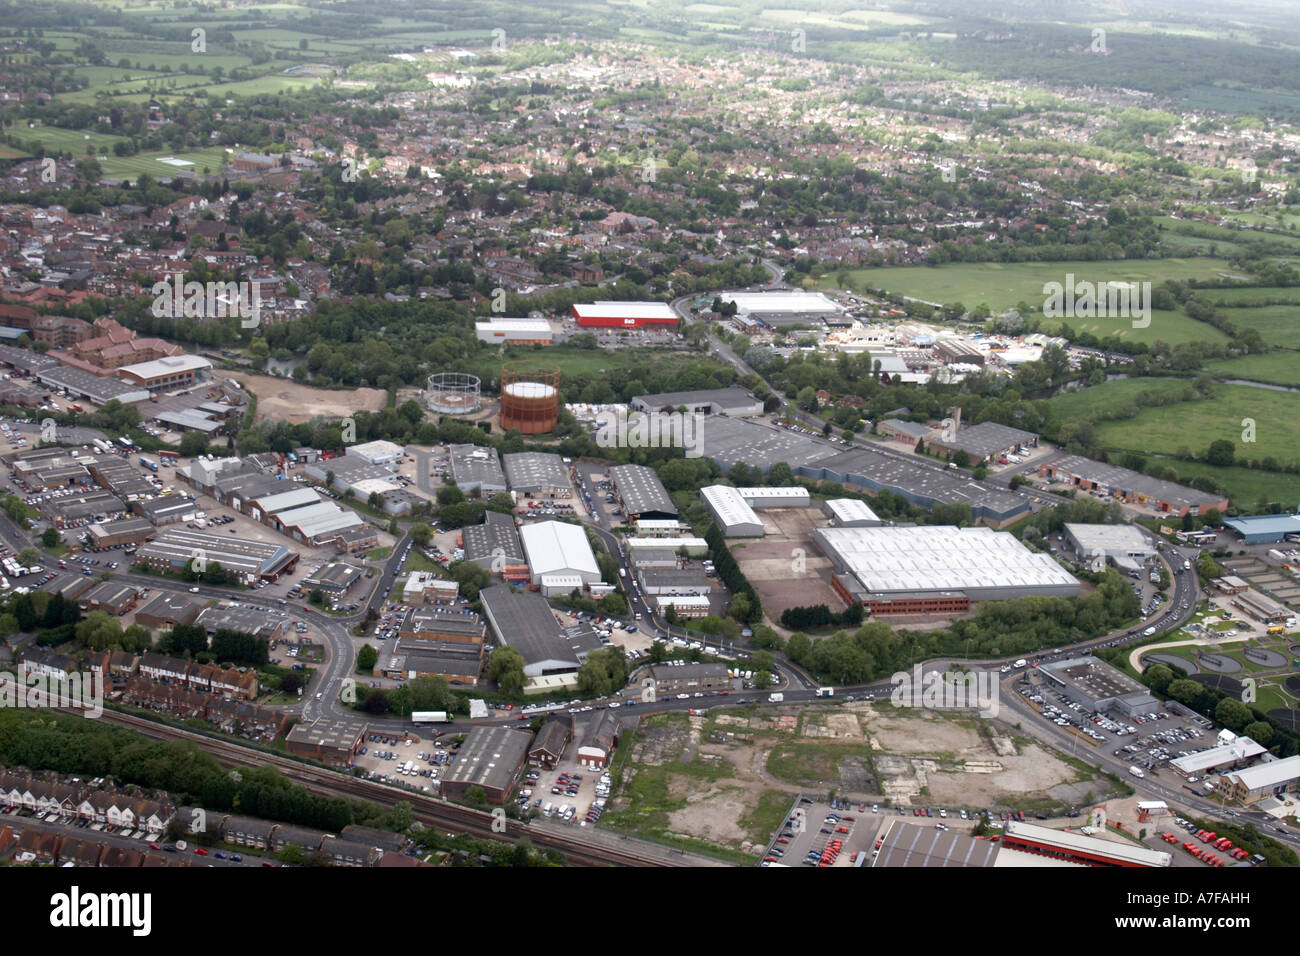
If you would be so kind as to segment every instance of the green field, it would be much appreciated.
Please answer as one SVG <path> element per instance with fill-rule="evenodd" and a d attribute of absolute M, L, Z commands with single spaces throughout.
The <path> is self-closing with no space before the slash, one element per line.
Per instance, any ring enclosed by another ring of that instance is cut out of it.
<path fill-rule="evenodd" d="M 1291 351 L 1279 351 L 1275 350 L 1261 355 L 1252 355 L 1239 358 L 1219 360 L 1207 363 L 1206 368 L 1215 375 L 1227 378 L 1237 378 L 1274 384 L 1300 386 L 1300 353 Z"/>
<path fill-rule="evenodd" d="M 1140 393 L 1160 395 L 1185 389 L 1190 385 L 1188 379 L 1144 377 L 1142 378 L 1116 379 L 1100 384 L 1054 396 L 1048 401 L 1055 419 L 1066 421 L 1088 418 L 1096 411 L 1135 401 Z"/>
<path fill-rule="evenodd" d="M 1241 330 L 1256 329 L 1267 344 L 1287 348 L 1300 348 L 1300 304 L 1294 305 L 1276 305 L 1247 308 L 1226 308 L 1218 310 Z"/>
<path fill-rule="evenodd" d="M 1300 460 L 1300 450 L 1296 443 L 1296 423 L 1300 418 L 1300 393 L 1289 393 L 1247 386 L 1219 385 L 1213 398 L 1169 406 L 1144 409 L 1134 419 L 1098 423 L 1096 427 L 1098 439 L 1103 446 L 1142 453 L 1173 454 L 1183 447 L 1200 454 L 1213 440 L 1231 440 L 1239 457 L 1257 459 L 1273 456 L 1282 462 Z M 1255 443 L 1243 442 L 1243 420 L 1247 417 L 1255 421 Z M 1300 479 L 1292 476 L 1293 485 L 1300 490 Z"/>
<path fill-rule="evenodd" d="M 1020 301 L 1040 310 L 1045 300 L 1044 285 L 1051 282 L 1065 283 L 1067 274 L 1073 274 L 1076 281 L 1149 281 L 1156 285 L 1168 279 L 1191 279 L 1229 270 L 1226 260 L 1201 257 L 1132 261 L 952 264 L 936 267 L 886 267 L 848 270 L 853 288 L 878 288 L 927 302 L 946 304 L 961 303 L 969 309 L 986 303 L 995 313 L 1016 307 Z M 1218 342 L 1228 340 L 1217 328 L 1192 320 L 1180 312 L 1153 312 L 1148 328 L 1134 329 L 1130 318 L 1066 319 L 1069 327 L 1103 337 L 1113 333 L 1125 339 L 1150 343 L 1158 339 L 1173 344 L 1195 341 Z M 836 288 L 833 273 L 818 283 L 823 288 Z"/>
<path fill-rule="evenodd" d="M 1207 476 L 1229 490 L 1233 508 L 1242 513 L 1255 513 L 1257 502 L 1262 498 L 1266 502 L 1279 502 L 1290 508 L 1300 507 L 1300 478 L 1296 475 L 1250 469 L 1238 466 L 1213 466 L 1206 463 L 1169 459 L 1168 464 L 1179 474 L 1179 483 L 1186 484 L 1198 476 Z"/>

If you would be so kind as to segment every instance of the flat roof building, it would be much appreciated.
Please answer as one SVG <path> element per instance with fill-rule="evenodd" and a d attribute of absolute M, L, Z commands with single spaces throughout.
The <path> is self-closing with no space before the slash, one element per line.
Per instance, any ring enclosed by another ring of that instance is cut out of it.
<path fill-rule="evenodd" d="M 1266 748 L 1246 736 L 1239 736 L 1224 728 L 1219 734 L 1217 746 L 1170 760 L 1169 765 L 1183 777 L 1242 766 L 1250 760 L 1267 752 Z"/>
<path fill-rule="evenodd" d="M 312 588 L 319 588 L 324 591 L 335 593 L 341 593 L 345 592 L 362 577 L 362 570 L 353 566 L 340 562 L 331 562 L 322 566 L 302 579 L 302 583 Z"/>
<path fill-rule="evenodd" d="M 678 314 L 666 303 L 656 302 L 612 301 L 607 300 L 588 304 L 581 303 L 573 305 L 572 312 L 581 327 L 631 328 L 676 326 L 680 321 Z"/>
<path fill-rule="evenodd" d="M 1172 855 L 1168 852 L 1150 849 L 1125 840 L 1110 840 L 1011 820 L 1004 827 L 1000 842 L 1001 848 L 1060 859 L 1067 862 L 1096 867 L 1169 867 L 1172 863 Z"/>
<path fill-rule="evenodd" d="M 196 355 L 182 354 L 173 356 L 166 356 L 150 361 L 120 367 L 115 373 L 125 382 L 144 388 L 151 392 L 180 387 L 194 383 L 213 367 L 211 361 Z"/>
<path fill-rule="evenodd" d="M 571 497 L 572 491 L 568 467 L 559 455 L 535 452 L 520 452 L 502 455 L 503 468 L 510 490 L 532 497 L 561 498 Z"/>
<path fill-rule="evenodd" d="M 756 510 L 810 507 L 811 503 L 811 496 L 808 489 L 798 486 L 777 487 L 757 486 L 755 487 L 740 487 L 736 489 L 749 506 Z"/>
<path fill-rule="evenodd" d="M 940 608 L 925 608 L 924 597 L 962 595 L 969 601 L 998 600 L 1030 596 L 1072 597 L 1079 593 L 1079 583 L 1048 555 L 1031 552 L 1013 535 L 984 528 L 962 528 L 950 526 L 819 528 L 813 531 L 813 539 L 837 567 L 831 584 L 846 601 L 863 603 L 875 614 L 893 614 L 939 612 Z"/>
<path fill-rule="evenodd" d="M 1145 686 L 1118 669 L 1093 656 L 1084 656 L 1039 665 L 1038 672 L 1063 689 L 1065 694 L 1092 711 L 1115 711 L 1128 717 L 1161 709 Z"/>
<path fill-rule="evenodd" d="M 497 452 L 494 448 L 469 444 L 454 444 L 449 446 L 448 453 L 452 477 L 459 489 L 466 494 L 478 493 L 486 497 L 496 492 L 507 490 L 507 483 Z"/>
<path fill-rule="evenodd" d="M 194 623 L 202 628 L 210 636 L 221 630 L 229 630 L 252 635 L 268 641 L 278 638 L 285 628 L 287 621 L 277 612 L 261 608 L 247 608 L 230 605 L 218 605 L 204 608 L 195 619 Z"/>
<path fill-rule="evenodd" d="M 286 738 L 286 750 L 291 753 L 317 760 L 336 767 L 350 767 L 368 731 L 369 724 L 363 722 L 359 724 L 349 720 L 331 720 L 322 718 L 310 723 L 302 723 L 293 727 Z"/>
<path fill-rule="evenodd" d="M 782 328 L 800 324 L 814 326 L 823 324 L 828 320 L 838 320 L 843 317 L 844 309 L 823 293 L 774 291 L 770 292 L 722 292 L 719 297 L 724 303 L 735 304 L 738 315 L 744 315 L 773 328 Z"/>
<path fill-rule="evenodd" d="M 345 455 L 359 458 L 373 465 L 384 466 L 398 461 L 406 455 L 403 446 L 384 440 L 378 440 L 365 443 L 346 446 Z"/>
<path fill-rule="evenodd" d="M 1287 535 L 1296 535 L 1289 540 L 1300 540 L 1300 515 L 1290 514 L 1288 515 L 1259 515 L 1225 519 L 1223 524 L 1242 536 L 1244 543 L 1271 543 L 1287 540 Z"/>
<path fill-rule="evenodd" d="M 1103 558 L 1128 565 L 1141 565 L 1155 558 L 1156 547 L 1137 526 L 1125 524 L 1095 524 L 1065 523 L 1064 528 L 1067 540 L 1078 556 L 1085 558 Z"/>
<path fill-rule="evenodd" d="M 486 321 L 477 321 L 474 326 L 477 340 L 490 344 L 538 345 L 548 345 L 552 343 L 553 335 L 550 323 L 544 319 L 498 317 L 494 316 Z"/>

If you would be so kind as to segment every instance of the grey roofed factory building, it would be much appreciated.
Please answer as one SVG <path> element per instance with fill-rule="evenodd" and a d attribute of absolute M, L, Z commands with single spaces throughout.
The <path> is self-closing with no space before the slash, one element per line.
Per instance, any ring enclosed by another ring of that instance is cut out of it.
<path fill-rule="evenodd" d="M 107 518 L 124 514 L 127 509 L 126 503 L 120 498 L 106 491 L 96 489 L 81 495 L 70 495 L 66 497 L 47 501 L 42 506 L 42 510 L 60 526 L 101 515 Z"/>
<path fill-rule="evenodd" d="M 961 592 L 973 600 L 996 600 L 1030 596 L 1070 597 L 1079 594 L 1080 584 L 1048 555 L 1030 551 L 1014 535 L 982 527 L 918 526 L 906 527 L 816 528 L 812 536 L 824 553 L 875 598 L 897 594 L 917 595 L 929 592 Z"/>
<path fill-rule="evenodd" d="M 303 584 L 320 589 L 337 593 L 346 592 L 363 574 L 362 570 L 353 566 L 340 562 L 329 562 L 303 578 Z"/>
<path fill-rule="evenodd" d="M 763 413 L 763 402 L 742 387 L 732 387 L 649 394 L 634 396 L 630 404 L 635 411 L 650 412 L 675 411 L 684 407 L 688 413 L 716 414 L 732 417 L 756 416 Z"/>
<path fill-rule="evenodd" d="M 427 676 L 441 677 L 454 685 L 476 687 L 482 668 L 483 654 L 483 643 L 446 642 L 399 636 L 389 638 L 380 651 L 372 675 L 404 680 Z"/>
<path fill-rule="evenodd" d="M 1092 656 L 1040 664 L 1039 672 L 1064 689 L 1066 695 L 1094 711 L 1115 710 L 1127 717 L 1162 709 L 1146 687 L 1116 668 Z"/>
<path fill-rule="evenodd" d="M 680 513 L 653 468 L 644 465 L 628 464 L 613 466 L 609 469 L 610 480 L 628 518 L 646 517 L 668 519 L 676 519 Z"/>
<path fill-rule="evenodd" d="M 1125 524 L 1097 524 L 1065 523 L 1064 529 L 1067 540 L 1080 558 L 1093 559 L 1099 556 L 1112 561 L 1119 567 L 1133 570 L 1156 556 L 1156 548 L 1137 526 Z"/>
<path fill-rule="evenodd" d="M 823 293 L 799 291 L 724 292 L 718 297 L 725 303 L 735 304 L 738 312 L 773 328 L 786 327 L 798 324 L 813 326 L 824 324 L 828 320 L 839 320 L 843 315 L 844 309 Z"/>
<path fill-rule="evenodd" d="M 680 569 L 673 567 L 648 567 L 644 566 L 636 568 L 636 576 L 646 594 L 651 595 L 691 595 L 708 594 L 712 590 L 709 578 L 696 564 L 688 568 Z"/>
<path fill-rule="evenodd" d="M 701 498 L 705 506 L 713 517 L 716 525 L 725 537 L 763 537 L 765 530 L 762 521 L 737 488 L 723 485 L 711 485 L 700 489 Z"/>
<path fill-rule="evenodd" d="M 864 448 L 847 449 L 827 441 L 741 420 L 710 415 L 701 431 L 704 455 L 725 470 L 742 461 L 766 473 L 776 463 L 785 461 L 799 477 L 856 486 L 872 492 L 889 490 L 917 506 L 929 508 L 938 503 L 971 504 L 973 518 L 998 528 L 1029 512 L 1029 501 L 1025 496 L 931 466 L 898 459 Z"/>
<path fill-rule="evenodd" d="M 178 624 L 192 624 L 204 607 L 204 602 L 197 601 L 189 596 L 165 591 L 158 594 L 146 604 L 135 612 L 135 622 L 153 630 L 167 630 Z"/>
<path fill-rule="evenodd" d="M 507 482 L 495 448 L 466 444 L 452 444 L 448 449 L 452 477 L 459 489 L 466 494 L 478 492 L 486 497 L 496 492 L 507 490 Z"/>
<path fill-rule="evenodd" d="M 358 724 L 350 720 L 329 720 L 321 718 L 311 723 L 301 723 L 293 727 L 286 738 L 286 750 L 291 753 L 320 760 L 330 765 L 344 767 L 351 765 L 354 756 L 359 750 L 370 725 L 364 722 Z"/>
<path fill-rule="evenodd" d="M 199 509 L 196 503 L 179 494 L 161 496 L 150 499 L 140 499 L 131 503 L 132 509 L 156 526 L 161 527 L 165 525 L 192 520 Z"/>
<path fill-rule="evenodd" d="M 652 680 L 657 694 L 669 694 L 713 690 L 740 690 L 740 682 L 728 676 L 728 666 L 724 663 L 688 663 L 675 666 L 663 663 L 649 666 L 647 674 L 640 679 L 643 685 L 647 679 Z"/>
<path fill-rule="evenodd" d="M 532 677 L 575 672 L 590 652 L 601 647 L 601 642 L 589 626 L 583 625 L 561 626 L 545 599 L 531 591 L 513 591 L 508 585 L 495 585 L 479 591 L 485 615 L 500 643 L 514 647 L 525 659 L 525 676 Z"/>
<path fill-rule="evenodd" d="M 110 547 L 127 543 L 139 543 L 155 533 L 155 526 L 143 517 L 133 517 L 92 524 L 86 529 L 92 540 L 91 547 Z"/>
<path fill-rule="evenodd" d="M 461 531 L 465 560 L 477 564 L 487 570 L 494 571 L 494 562 L 499 558 L 502 563 L 496 567 L 498 573 L 508 566 L 526 565 L 522 543 L 513 518 L 509 515 L 493 511 L 486 511 L 483 524 L 464 526 Z"/>
<path fill-rule="evenodd" d="M 960 427 L 952 438 L 937 438 L 930 441 L 929 449 L 950 458 L 958 451 L 965 451 L 973 461 L 983 461 L 1005 454 L 1036 446 L 1038 442 L 1038 434 L 989 421 Z"/>
<path fill-rule="evenodd" d="M 510 490 L 528 495 L 552 497 L 569 497 L 571 493 L 569 470 L 559 455 L 536 452 L 518 452 L 504 455 L 502 459 L 504 471 Z"/>
<path fill-rule="evenodd" d="M 822 501 L 822 511 L 830 520 L 832 527 L 876 527 L 885 524 L 870 508 L 865 502 L 851 498 L 835 498 Z"/>
<path fill-rule="evenodd" d="M 1078 455 L 1067 455 L 1044 462 L 1040 467 L 1039 473 L 1055 481 L 1067 481 L 1084 490 L 1104 492 L 1142 504 L 1150 503 L 1158 510 L 1180 515 L 1187 513 L 1203 513 L 1212 507 L 1224 511 L 1228 505 L 1228 499 L 1216 493 L 1200 491 L 1171 482 L 1158 479 L 1123 467 L 1095 461 Z"/>
<path fill-rule="evenodd" d="M 109 376 L 100 376 L 74 368 L 61 366 L 37 372 L 36 379 L 47 385 L 62 388 L 79 397 L 87 399 L 99 406 L 115 398 L 123 404 L 132 404 L 149 401 L 150 393 L 147 389 Z"/>
<path fill-rule="evenodd" d="M 455 760 L 442 776 L 441 794 L 454 798 L 463 798 L 471 786 L 477 786 L 482 788 L 490 802 L 503 803 L 516 784 L 524 766 L 532 737 L 530 732 L 504 727 L 477 726 L 471 729 L 465 738 Z"/>
<path fill-rule="evenodd" d="M 210 636 L 220 630 L 231 630 L 254 635 L 268 641 L 279 636 L 285 625 L 285 619 L 276 612 L 257 608 L 246 608 L 219 605 L 204 608 L 198 615 L 194 623 L 204 629 Z"/>
<path fill-rule="evenodd" d="M 266 543 L 249 539 L 230 538 L 181 528 L 169 528 L 159 533 L 157 538 L 140 546 L 136 554 L 137 562 L 146 564 L 156 570 L 178 572 L 192 559 L 200 555 L 209 563 L 218 563 L 227 571 L 236 574 L 241 583 L 250 584 L 260 579 L 274 579 L 297 563 L 299 555 L 285 546 Z"/>

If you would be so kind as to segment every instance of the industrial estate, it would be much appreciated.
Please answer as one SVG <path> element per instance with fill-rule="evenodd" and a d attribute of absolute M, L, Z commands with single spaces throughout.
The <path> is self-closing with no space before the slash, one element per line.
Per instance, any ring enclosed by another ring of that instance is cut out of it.
<path fill-rule="evenodd" d="M 1295 215 L 1300 203 L 1293 29 L 1256 10 L 1227 25 L 1210 12 L 1139 13 L 947 10 L 910 2 L 769 9 L 751 4 L 449 4 L 440 16 L 399 0 L 383 15 L 350 4 L 82 7 L 42 0 L 1 30 L 0 480 L 0 864 L 7 868 L 580 867 L 1263 869 L 1300 865 L 1300 463 L 1297 446 Z M 1219 63 L 1213 88 L 1200 72 L 1152 62 Z M 1287 36 L 1273 46 L 1243 40 L 1272 26 Z"/>

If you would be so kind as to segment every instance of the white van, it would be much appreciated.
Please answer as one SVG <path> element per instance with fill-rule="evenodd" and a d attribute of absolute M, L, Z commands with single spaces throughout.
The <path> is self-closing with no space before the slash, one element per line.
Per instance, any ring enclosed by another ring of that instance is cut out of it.
<path fill-rule="evenodd" d="M 544 816 L 550 817 L 552 815 L 553 807 L 552 802 L 547 801 L 542 811 Z"/>

